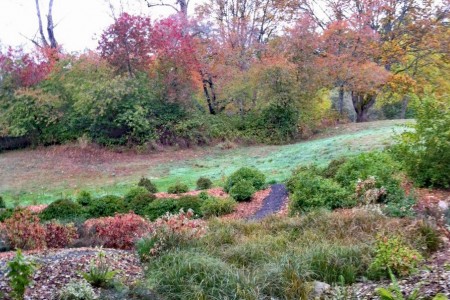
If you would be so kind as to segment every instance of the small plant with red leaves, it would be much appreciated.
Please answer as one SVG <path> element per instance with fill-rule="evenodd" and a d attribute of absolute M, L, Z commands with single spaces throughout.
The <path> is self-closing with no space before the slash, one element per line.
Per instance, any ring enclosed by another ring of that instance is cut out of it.
<path fill-rule="evenodd" d="M 117 214 L 113 217 L 107 217 L 87 220 L 84 225 L 88 229 L 94 229 L 96 237 L 101 243 L 105 247 L 123 249 L 133 249 L 136 240 L 148 234 L 151 230 L 150 222 L 136 214 L 132 213 L 128 213 L 126 214 Z"/>
<path fill-rule="evenodd" d="M 46 231 L 44 226 L 40 224 L 40 218 L 27 210 L 20 209 L 15 211 L 13 215 L 4 222 L 3 228 L 6 232 L 4 234 L 7 242 L 11 248 L 18 249 L 28 250 L 45 248 L 46 244 L 45 238 L 46 236 Z"/>
<path fill-rule="evenodd" d="M 66 247 L 72 243 L 74 239 L 78 238 L 77 230 L 73 223 L 68 224 L 66 225 L 55 222 L 51 222 L 45 225 L 46 233 L 45 239 L 48 248 L 62 248 Z"/>
<path fill-rule="evenodd" d="M 147 261 L 152 257 L 157 255 L 164 251 L 190 243 L 202 237 L 206 232 L 206 224 L 203 220 L 197 219 L 192 219 L 195 213 L 191 210 L 185 212 L 181 209 L 178 214 L 172 214 L 168 213 L 155 221 L 152 225 L 152 233 L 148 236 L 138 241 L 137 246 L 137 250 L 142 260 Z"/>

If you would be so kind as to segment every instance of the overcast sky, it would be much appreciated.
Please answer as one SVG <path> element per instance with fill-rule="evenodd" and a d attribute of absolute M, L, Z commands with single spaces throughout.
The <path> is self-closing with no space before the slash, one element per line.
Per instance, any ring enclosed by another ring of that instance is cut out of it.
<path fill-rule="evenodd" d="M 109 6 L 105 0 L 54 0 L 53 11 L 53 15 L 54 23 L 57 24 L 55 31 L 55 35 L 58 43 L 62 44 L 65 50 L 70 52 L 75 51 L 82 51 L 86 49 L 93 49 L 97 47 L 97 38 L 106 27 L 113 22 Z M 35 0 L 0 0 L 0 43 L 3 47 L 23 45 L 28 47 L 32 44 L 26 38 L 32 38 L 37 34 L 38 22 L 36 13 Z M 148 14 L 154 19 L 168 15 L 174 11 L 170 9 L 158 7 L 150 9 L 146 6 L 144 1 L 134 0 L 124 0 L 126 10 L 135 13 L 143 13 Z M 41 16 L 46 27 L 45 18 L 48 8 L 48 0 L 40 0 Z M 199 3 L 203 0 L 191 0 L 190 7 L 190 11 L 194 9 L 194 4 Z M 120 0 L 112 0 L 112 2 L 118 4 Z"/>

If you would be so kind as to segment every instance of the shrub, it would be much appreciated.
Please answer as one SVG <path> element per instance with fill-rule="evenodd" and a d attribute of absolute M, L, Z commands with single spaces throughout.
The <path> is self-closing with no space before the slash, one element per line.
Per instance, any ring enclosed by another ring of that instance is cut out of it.
<path fill-rule="evenodd" d="M 146 207 L 145 212 L 145 216 L 147 216 L 151 221 L 155 220 L 161 216 L 162 216 L 168 212 L 175 212 L 177 209 L 176 199 L 172 199 L 168 198 L 170 199 L 157 199 L 155 200 Z"/>
<path fill-rule="evenodd" d="M 413 208 L 416 203 L 416 199 L 413 195 L 409 195 L 409 196 L 401 199 L 395 202 L 389 202 L 383 209 L 383 213 L 388 216 L 393 217 L 403 218 L 404 217 L 411 217 L 415 216 L 415 212 L 414 208 Z"/>
<path fill-rule="evenodd" d="M 229 191 L 230 196 L 237 201 L 249 201 L 256 190 L 255 189 L 250 180 L 241 180 L 233 185 Z"/>
<path fill-rule="evenodd" d="M 9 279 L 13 297 L 16 299 L 24 299 L 24 296 L 26 288 L 32 281 L 32 276 L 36 268 L 35 263 L 29 260 L 23 256 L 21 251 L 22 250 L 18 249 L 15 256 L 13 260 L 12 260 L 7 263 L 8 267 L 8 271 L 6 275 Z"/>
<path fill-rule="evenodd" d="M 138 186 L 146 188 L 149 193 L 157 193 L 158 191 L 156 186 L 150 179 L 143 177 L 139 180 Z"/>
<path fill-rule="evenodd" d="M 177 248 L 190 243 L 194 240 L 199 238 L 205 234 L 206 230 L 205 223 L 201 220 L 192 219 L 193 215 L 192 209 L 186 212 L 180 210 L 179 214 L 167 214 L 155 221 L 152 225 L 152 233 L 139 241 L 137 244 L 137 251 L 142 261 L 148 261 L 150 258 L 170 249 Z"/>
<path fill-rule="evenodd" d="M 450 107 L 448 103 L 440 103 L 429 98 L 423 100 L 417 108 L 417 116 L 415 125 L 411 126 L 414 130 L 404 132 L 399 138 L 399 143 L 393 149 L 394 154 L 401 162 L 406 172 L 414 181 L 418 186 L 437 187 L 441 187 L 446 188 L 450 187 L 450 130 Z"/>
<path fill-rule="evenodd" d="M 209 178 L 201 177 L 197 180 L 196 185 L 196 189 L 199 190 L 204 190 L 209 189 L 211 188 L 213 183 L 212 182 Z"/>
<path fill-rule="evenodd" d="M 3 208 L 5 209 L 0 209 L 0 222 L 2 222 L 9 218 L 14 214 L 15 210 L 14 208 Z"/>
<path fill-rule="evenodd" d="M 92 287 L 84 278 L 80 280 L 73 280 L 66 284 L 60 291 L 58 295 L 58 300 L 93 300 L 97 299 L 97 295 Z"/>
<path fill-rule="evenodd" d="M 191 209 L 198 215 L 201 216 L 201 206 L 202 202 L 199 197 L 193 196 L 184 196 L 177 199 L 156 199 L 145 208 L 145 215 L 151 220 L 155 220 L 160 217 L 167 213 L 178 213 L 182 209 L 186 210 Z"/>
<path fill-rule="evenodd" d="M 436 251 L 441 247 L 442 241 L 440 235 L 440 234 L 437 230 L 437 229 L 426 223 L 420 223 L 418 228 L 418 232 L 424 239 L 424 244 L 427 253 L 432 253 Z"/>
<path fill-rule="evenodd" d="M 145 187 L 138 186 L 131 189 L 125 194 L 124 199 L 125 202 L 128 203 L 134 199 L 136 197 L 140 195 L 144 195 L 149 193 Z"/>
<path fill-rule="evenodd" d="M 45 247 L 45 229 L 40 223 L 39 217 L 38 217 L 27 210 L 20 209 L 15 211 L 13 215 L 9 219 L 5 220 L 4 225 L 7 241 L 12 248 L 17 249 L 29 250 L 34 249 L 41 249 Z"/>
<path fill-rule="evenodd" d="M 342 188 L 339 184 L 330 179 L 326 178 L 304 171 L 303 172 L 299 172 L 289 179 L 287 186 L 291 194 L 290 201 L 290 207 L 291 213 L 304 212 L 319 208 L 336 209 L 334 208 L 350 207 L 356 204 L 352 198 L 350 194 L 346 189 Z"/>
<path fill-rule="evenodd" d="M 168 188 L 168 193 L 173 194 L 178 194 L 185 193 L 189 191 L 189 187 L 186 184 L 178 183 L 174 185 L 173 185 Z"/>
<path fill-rule="evenodd" d="M 47 247 L 52 248 L 62 248 L 66 247 L 72 243 L 74 239 L 78 239 L 77 228 L 72 224 L 66 224 L 66 225 L 55 222 L 51 222 L 46 224 L 45 225 L 45 229 L 46 233 L 45 238 Z"/>
<path fill-rule="evenodd" d="M 372 278 L 389 277 L 389 269 L 396 275 L 401 276 L 405 276 L 415 271 L 418 265 L 423 259 L 419 252 L 406 246 L 399 237 L 391 237 L 379 236 L 377 243 L 375 257 L 368 270 L 368 275 Z"/>
<path fill-rule="evenodd" d="M 87 206 L 90 204 L 92 200 L 92 196 L 89 192 L 85 191 L 80 191 L 80 192 L 77 196 L 77 200 L 76 198 L 77 203 L 81 205 L 82 206 Z"/>
<path fill-rule="evenodd" d="M 335 159 L 330 162 L 327 167 L 323 169 L 321 173 L 323 177 L 328 178 L 333 178 L 335 177 L 337 172 L 343 163 L 344 164 L 347 160 L 347 158 L 345 157 L 340 157 L 342 158 Z"/>
<path fill-rule="evenodd" d="M 100 198 L 94 199 L 91 203 L 87 208 L 87 212 L 90 218 L 94 218 L 110 216 L 114 215 L 116 213 L 123 213 L 127 211 L 127 207 L 123 199 L 117 196 L 112 195 L 108 195 Z"/>
<path fill-rule="evenodd" d="M 110 270 L 110 268 L 107 261 L 106 262 L 106 257 L 104 252 L 100 251 L 97 256 L 97 261 L 92 260 L 88 271 L 82 273 L 83 278 L 90 284 L 95 287 L 101 288 L 106 288 L 111 286 L 113 279 L 117 273 L 116 271 Z"/>
<path fill-rule="evenodd" d="M 87 220 L 84 224 L 86 229 L 93 228 L 98 241 L 105 247 L 121 249 L 132 249 L 137 239 L 138 239 L 147 234 L 151 229 L 150 224 L 143 218 L 133 213 L 129 213 L 127 214 L 117 214 L 113 217 L 107 217 Z"/>
<path fill-rule="evenodd" d="M 256 298 L 258 292 L 252 289 L 245 277 L 236 270 L 217 258 L 212 257 L 206 254 L 192 251 L 172 251 L 154 260 L 148 265 L 149 271 L 149 282 L 151 288 L 168 299 L 250 299 Z"/>
<path fill-rule="evenodd" d="M 4 200 L 2 196 L 0 196 L 0 209 L 2 209 L 6 208 L 6 205 Z"/>
<path fill-rule="evenodd" d="M 380 200 L 387 202 L 392 201 L 401 201 L 404 197 L 404 192 L 400 186 L 400 182 L 396 177 L 399 171 L 400 167 L 387 153 L 379 152 L 371 152 L 367 153 L 362 153 L 354 157 L 350 158 L 344 163 L 341 166 L 337 172 L 335 177 L 336 181 L 349 190 L 354 191 L 359 179 L 364 180 L 372 176 L 376 179 L 375 189 L 384 187 L 386 191 L 386 197 Z"/>
<path fill-rule="evenodd" d="M 201 211 L 203 216 L 206 217 L 219 216 L 228 214 L 233 212 L 237 204 L 235 200 L 228 198 L 217 198 L 211 197 L 208 199 L 204 200 L 200 208 Z"/>
<path fill-rule="evenodd" d="M 263 173 L 254 168 L 242 167 L 229 176 L 226 181 L 224 189 L 228 194 L 232 187 L 239 182 L 243 180 L 249 181 L 255 190 L 259 190 L 263 188 L 265 184 L 265 177 Z"/>
<path fill-rule="evenodd" d="M 60 199 L 53 202 L 44 209 L 40 214 L 40 218 L 45 221 L 54 219 L 61 220 L 72 220 L 83 216 L 83 211 L 82 206 L 68 199 Z"/>
<path fill-rule="evenodd" d="M 147 194 L 140 194 L 128 202 L 128 209 L 132 211 L 139 215 L 144 215 L 146 210 L 146 207 L 152 202 L 156 199 L 156 196 L 150 193 L 145 193 Z"/>

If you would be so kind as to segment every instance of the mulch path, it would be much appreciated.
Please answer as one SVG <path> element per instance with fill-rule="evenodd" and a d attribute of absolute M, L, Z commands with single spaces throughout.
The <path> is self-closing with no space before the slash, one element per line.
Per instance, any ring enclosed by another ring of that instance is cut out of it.
<path fill-rule="evenodd" d="M 269 215 L 277 213 L 281 210 L 287 201 L 288 197 L 288 192 L 284 184 L 273 184 L 271 188 L 269 195 L 265 198 L 262 205 L 259 210 L 258 210 L 248 219 L 255 220 L 259 220 Z"/>
<path fill-rule="evenodd" d="M 271 193 L 271 188 L 258 191 L 252 196 L 251 201 L 245 202 L 239 202 L 234 212 L 230 214 L 220 217 L 223 219 L 245 219 L 250 217 L 254 215 L 263 205 L 264 199 Z"/>
<path fill-rule="evenodd" d="M 27 290 L 24 298 L 28 300 L 35 299 L 52 299 L 57 293 L 59 289 L 73 279 L 82 278 L 80 272 L 87 271 L 93 259 L 95 260 L 99 252 L 103 251 L 111 270 L 118 270 L 117 278 L 124 283 L 129 284 L 143 278 L 143 271 L 138 258 L 134 252 L 130 251 L 111 249 L 89 248 L 77 248 L 75 249 L 52 249 L 38 252 L 36 251 L 24 252 L 27 256 L 35 261 L 39 266 L 33 277 L 33 284 Z M 6 296 L 10 291 L 8 280 L 5 275 L 7 266 L 6 263 L 14 256 L 14 252 L 7 252 L 1 254 L 0 261 L 0 292 L 6 294 L 4 300 L 10 299 Z"/>

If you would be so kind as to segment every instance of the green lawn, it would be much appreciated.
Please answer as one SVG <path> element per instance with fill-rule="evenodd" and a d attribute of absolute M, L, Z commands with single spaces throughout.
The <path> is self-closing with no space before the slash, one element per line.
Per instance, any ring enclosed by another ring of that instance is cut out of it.
<path fill-rule="evenodd" d="M 351 124 L 339 126 L 322 133 L 315 139 L 288 145 L 274 146 L 261 146 L 241 147 L 230 150 L 222 150 L 215 147 L 199 149 L 185 159 L 171 152 L 166 155 L 162 154 L 157 162 L 152 161 L 152 156 L 136 155 L 136 159 L 128 157 L 125 161 L 115 160 L 101 165 L 101 170 L 92 171 L 93 166 L 88 164 L 77 166 L 77 174 L 65 174 L 63 169 L 53 169 L 47 164 L 43 170 L 39 170 L 40 166 L 39 162 L 15 169 L 14 164 L 22 164 L 27 153 L 31 153 L 35 150 L 19 151 L 0 154 L 0 169 L 10 172 L 0 176 L 0 193 L 11 207 L 16 204 L 33 204 L 48 203 L 60 197 L 73 197 L 80 190 L 87 190 L 96 195 L 112 194 L 123 195 L 131 186 L 135 185 L 140 176 L 144 175 L 155 181 L 160 191 L 166 191 L 168 186 L 178 181 L 186 183 L 193 189 L 197 179 L 201 176 L 209 177 L 218 185 L 222 184 L 226 176 L 241 166 L 253 166 L 264 172 L 269 180 L 281 181 L 285 180 L 295 166 L 315 163 L 323 165 L 333 159 L 375 149 L 381 149 L 393 142 L 393 135 L 406 129 L 402 125 L 409 121 L 401 120 L 394 121 L 382 121 L 360 124 Z M 127 168 L 127 172 L 111 175 L 112 170 L 119 165 L 123 168 Z M 91 176 L 85 176 L 85 172 L 90 172 Z M 54 174 L 61 171 L 61 177 Z"/>

